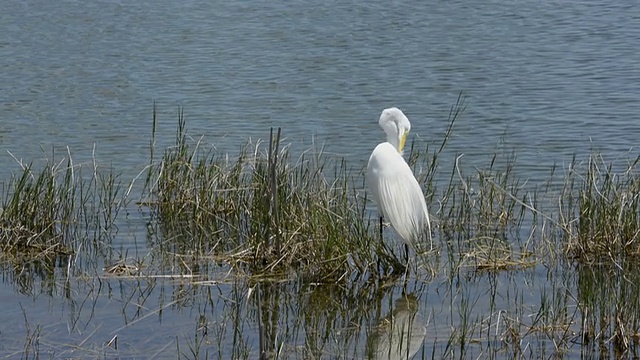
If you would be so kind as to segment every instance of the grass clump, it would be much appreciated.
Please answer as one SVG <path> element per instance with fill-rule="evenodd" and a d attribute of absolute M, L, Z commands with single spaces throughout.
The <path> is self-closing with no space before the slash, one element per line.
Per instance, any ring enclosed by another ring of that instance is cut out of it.
<path fill-rule="evenodd" d="M 74 254 L 83 243 L 89 240 L 96 242 L 107 239 L 116 229 L 115 222 L 118 212 L 126 203 L 127 194 L 123 194 L 123 189 L 118 176 L 109 171 L 105 173 L 99 171 L 93 162 L 92 177 L 86 178 L 82 177 L 81 166 L 73 163 L 70 153 L 66 158 L 59 161 L 47 159 L 43 168 L 39 171 L 31 164 L 26 165 L 19 162 L 22 171 L 13 175 L 7 184 L 3 186 L 0 213 L 0 249 L 3 257 L 12 260 L 27 261 L 46 258 L 50 260 Z"/>
<path fill-rule="evenodd" d="M 149 174 L 149 193 L 154 215 L 158 221 L 164 239 L 178 251 L 194 253 L 237 265 L 243 269 L 246 264 L 251 272 L 298 270 L 309 276 L 324 278 L 337 278 L 357 270 L 364 272 L 376 262 L 375 250 L 378 242 L 369 231 L 364 199 L 357 190 L 362 186 L 344 161 L 327 160 L 322 154 L 303 154 L 294 162 L 287 147 L 280 149 L 279 134 L 275 137 L 273 133 L 266 150 L 259 144 L 244 146 L 235 160 L 217 156 L 186 136 L 184 118 L 180 115 L 175 146 L 166 150 L 162 158 Z"/>
<path fill-rule="evenodd" d="M 71 201 L 74 197 L 75 181 L 71 167 L 67 167 L 67 171 L 61 173 L 57 171 L 56 167 L 47 167 L 38 174 L 33 174 L 32 165 L 28 165 L 23 168 L 22 174 L 13 177 L 9 183 L 9 191 L 6 191 L 2 207 L 2 225 L 0 229 L 0 243 L 2 247 L 3 253 L 30 252 L 40 253 L 45 252 L 58 252 L 69 253 L 73 251 L 69 240 L 75 226 L 76 216 L 75 202 Z"/>
<path fill-rule="evenodd" d="M 637 174 L 637 167 L 640 157 L 636 159 L 620 172 L 615 172 L 612 164 L 606 164 L 602 158 L 592 155 L 589 160 L 583 175 L 576 175 L 581 179 L 577 196 L 568 194 L 576 199 L 575 208 L 578 214 L 573 214 L 573 218 L 578 220 L 570 223 L 571 232 L 567 238 L 567 245 L 569 254 L 583 263 L 596 263 L 604 261 L 616 263 L 625 258 L 631 257 L 636 258 L 640 255 L 640 179 Z M 571 179 L 566 182 L 574 184 L 576 179 Z"/>
<path fill-rule="evenodd" d="M 600 155 L 592 154 L 583 168 L 574 160 L 566 177 L 560 202 L 561 226 L 564 230 L 562 238 L 566 257 L 574 267 L 577 293 L 577 303 L 581 316 L 579 341 L 583 347 L 603 357 L 624 357 L 636 352 L 640 337 L 640 274 L 637 268 L 640 251 L 640 180 L 637 168 L 639 157 L 622 166 L 614 162 L 606 162 Z"/>

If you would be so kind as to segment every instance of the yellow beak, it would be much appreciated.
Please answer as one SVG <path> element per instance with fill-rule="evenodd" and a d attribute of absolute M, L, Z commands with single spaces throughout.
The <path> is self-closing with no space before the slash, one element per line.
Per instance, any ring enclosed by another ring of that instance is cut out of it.
<path fill-rule="evenodd" d="M 408 137 L 408 132 L 404 132 L 400 137 L 400 140 L 398 148 L 398 151 L 401 155 L 403 151 L 406 143 L 407 135 Z"/>

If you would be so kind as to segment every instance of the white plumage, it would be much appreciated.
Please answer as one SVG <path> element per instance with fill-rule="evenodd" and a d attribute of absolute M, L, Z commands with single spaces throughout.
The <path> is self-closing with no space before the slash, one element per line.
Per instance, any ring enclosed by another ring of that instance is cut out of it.
<path fill-rule="evenodd" d="M 378 145 L 371 154 L 368 164 L 366 178 L 370 192 L 378 206 L 379 214 L 389 222 L 406 244 L 415 247 L 426 236 L 431 242 L 429 214 L 422 190 L 410 168 L 402 156 L 403 151 L 407 136 L 411 128 L 408 118 L 396 107 L 383 110 L 379 120 L 379 125 L 387 135 L 387 141 Z"/>

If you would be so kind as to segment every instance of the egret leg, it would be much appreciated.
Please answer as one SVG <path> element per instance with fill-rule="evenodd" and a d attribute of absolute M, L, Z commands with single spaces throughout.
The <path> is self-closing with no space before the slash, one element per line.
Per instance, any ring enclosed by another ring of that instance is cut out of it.
<path fill-rule="evenodd" d="M 405 243 L 405 282 L 407 276 L 406 276 L 409 271 L 410 262 L 409 257 L 409 248 L 408 244 Z M 406 284 L 405 285 L 406 287 Z"/>
<path fill-rule="evenodd" d="M 406 289 L 406 285 L 408 277 L 409 271 L 409 261 L 408 258 L 405 264 L 405 267 L 403 277 L 404 286 L 403 287 L 403 291 L 407 290 Z"/>
<path fill-rule="evenodd" d="M 379 232 L 380 238 L 381 246 L 384 246 L 383 237 L 383 219 L 381 215 L 379 218 L 379 228 L 380 234 Z M 382 273 L 381 272 L 380 256 L 377 256 L 377 265 L 378 273 Z"/>
<path fill-rule="evenodd" d="M 405 272 L 403 276 L 403 283 L 402 292 L 402 296 L 406 296 L 407 292 L 408 278 L 408 270 L 405 270 Z"/>

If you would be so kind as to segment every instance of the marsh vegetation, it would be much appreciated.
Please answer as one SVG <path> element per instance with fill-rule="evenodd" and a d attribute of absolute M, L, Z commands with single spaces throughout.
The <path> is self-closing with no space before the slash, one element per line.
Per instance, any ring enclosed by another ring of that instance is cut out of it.
<path fill-rule="evenodd" d="M 165 356 L 171 358 L 405 358 L 417 352 L 416 358 L 637 357 L 640 322 L 640 276 L 635 264 L 640 253 L 638 160 L 610 162 L 597 154 L 574 160 L 564 169 L 550 169 L 548 182 L 532 184 L 517 176 L 515 156 L 494 155 L 483 168 L 465 168 L 463 154 L 443 162 L 442 152 L 466 105 L 461 97 L 452 109 L 447 134 L 433 144 L 413 143 L 407 158 L 425 192 L 433 220 L 434 251 L 416 253 L 408 271 L 403 267 L 401 246 L 389 228 L 380 239 L 376 214 L 365 192 L 363 169 L 324 153 L 321 147 L 294 155 L 281 140 L 280 129 L 272 131 L 269 141 L 245 144 L 235 157 L 218 154 L 199 138 L 192 138 L 180 112 L 173 147 L 156 150 L 156 115 L 150 141 L 150 162 L 134 179 L 124 179 L 111 167 L 74 163 L 70 153 L 53 155 L 43 167 L 24 163 L 3 186 L 0 225 L 1 259 L 5 276 L 25 295 L 36 296 L 42 292 L 67 299 L 77 317 L 67 325 L 68 336 L 57 334 L 24 310 L 24 333 L 0 348 L 0 356 L 49 357 Z M 195 313 L 178 335 L 166 324 L 146 335 L 143 343 L 136 337 L 137 325 L 170 311 Z M 106 299 L 118 299 L 124 319 L 123 326 L 103 330 L 84 315 Z M 146 238 L 135 252 L 113 240 L 127 234 L 126 221 L 134 213 L 144 219 Z"/>

